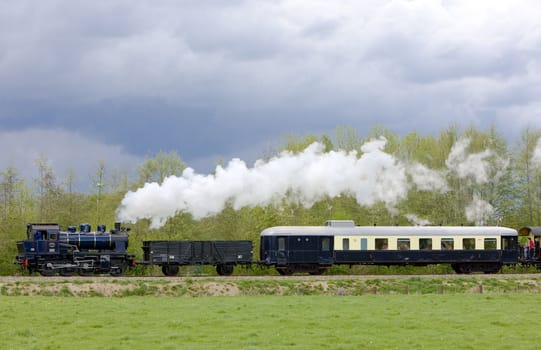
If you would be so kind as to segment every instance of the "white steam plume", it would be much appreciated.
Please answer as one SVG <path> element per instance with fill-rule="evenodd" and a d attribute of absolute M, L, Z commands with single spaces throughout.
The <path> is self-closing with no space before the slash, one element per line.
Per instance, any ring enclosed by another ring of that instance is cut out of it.
<path fill-rule="evenodd" d="M 472 202 L 466 207 L 466 216 L 469 221 L 475 222 L 476 225 L 483 225 L 494 215 L 494 210 L 493 206 L 489 203 L 483 200 L 474 194 Z"/>
<path fill-rule="evenodd" d="M 323 145 L 314 143 L 298 154 L 284 152 L 268 161 L 258 161 L 249 169 L 244 161 L 233 159 L 225 167 L 217 166 L 215 174 L 205 175 L 195 173 L 193 169 L 187 168 L 180 177 L 171 175 L 161 183 L 148 183 L 134 192 L 128 192 L 117 210 L 117 219 L 123 222 L 135 222 L 140 219 L 150 219 L 152 228 L 156 228 L 165 224 L 166 220 L 180 212 L 190 213 L 196 219 L 219 213 L 229 204 L 236 210 L 248 206 L 262 206 L 279 204 L 284 200 L 310 207 L 319 200 L 344 194 L 353 196 L 360 205 L 369 206 L 382 201 L 390 211 L 397 214 L 396 205 L 407 196 L 409 190 L 413 187 L 423 191 L 448 192 L 448 185 L 445 179 L 448 173 L 454 172 L 479 184 L 489 181 L 491 168 L 489 160 L 496 156 L 490 151 L 466 155 L 469 139 L 459 140 L 452 149 L 446 163 L 448 170 L 436 171 L 418 163 L 406 164 L 383 151 L 387 141 L 381 137 L 364 144 L 361 148 L 362 154 L 359 158 L 356 152 L 334 151 L 325 153 Z M 479 208 L 481 199 L 477 198 L 471 208 Z M 486 203 L 482 216 L 490 209 L 490 205 Z M 415 222 L 420 221 L 410 215 L 409 220 Z M 473 214 L 481 211 L 472 209 Z"/>
<path fill-rule="evenodd" d="M 410 186 L 407 174 L 412 177 L 419 188 L 440 190 L 446 186 L 442 178 L 437 178 L 437 174 L 420 165 L 410 168 L 383 151 L 387 141 L 382 137 L 362 145 L 362 156 L 358 157 L 356 152 L 332 151 L 325 154 L 323 145 L 314 143 L 298 154 L 284 152 L 268 161 L 257 161 L 252 168 L 248 168 L 244 162 L 238 159 L 231 160 L 225 168 L 218 165 L 214 175 L 206 175 L 196 174 L 191 168 L 187 168 L 180 177 L 172 176 L 165 179 L 162 184 L 148 183 L 136 191 L 127 193 L 117 211 L 117 219 L 124 222 L 134 222 L 145 217 L 151 220 L 151 227 L 161 227 L 168 218 L 180 212 L 189 212 L 197 219 L 221 212 L 229 202 L 235 210 L 247 206 L 252 206 L 276 204 L 285 199 L 309 207 L 319 200 L 328 196 L 332 198 L 344 194 L 354 196 L 359 204 L 369 206 L 381 200 L 391 212 L 398 202 L 406 197 Z"/>
<path fill-rule="evenodd" d="M 446 164 L 450 172 L 455 172 L 459 178 L 468 180 L 471 183 L 478 185 L 488 184 L 491 181 L 497 181 L 504 173 L 509 164 L 509 159 L 503 158 L 499 156 L 493 151 L 488 149 L 478 153 L 468 154 L 466 151 L 472 141 L 468 138 L 464 138 L 457 141 L 453 147 L 446 161 Z M 495 211 L 494 207 L 489 203 L 482 199 L 478 195 L 474 195 L 471 203 L 465 209 L 467 219 L 479 225 L 484 224 L 494 217 Z"/>
<path fill-rule="evenodd" d="M 405 216 L 408 220 L 409 221 L 415 225 L 420 226 L 427 226 L 431 224 L 432 223 L 428 220 L 419 218 L 417 215 L 413 214 L 406 214 Z"/>
<path fill-rule="evenodd" d="M 448 169 L 457 173 L 458 177 L 464 179 L 471 179 L 476 184 L 480 185 L 485 184 L 492 180 L 500 178 L 503 174 L 503 170 L 508 167 L 508 159 L 500 157 L 491 150 L 488 149 L 478 153 L 468 154 L 466 151 L 472 141 L 468 138 L 464 138 L 457 141 L 453 147 L 446 161 Z M 492 158 L 493 162 L 489 162 Z"/>
<path fill-rule="evenodd" d="M 537 142 L 536 147 L 533 154 L 532 159 L 534 166 L 541 169 L 541 137 Z"/>

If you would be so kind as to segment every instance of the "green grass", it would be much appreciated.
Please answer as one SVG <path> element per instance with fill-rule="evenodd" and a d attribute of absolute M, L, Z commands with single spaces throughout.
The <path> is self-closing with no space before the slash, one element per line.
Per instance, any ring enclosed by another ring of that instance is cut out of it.
<path fill-rule="evenodd" d="M 540 301 L 539 295 L 529 294 L 490 295 L 479 294 L 446 295 L 419 295 L 307 296 L 201 297 L 195 298 L 149 297 L 99 298 L 0 296 L 0 349 L 248 349 L 468 349 L 532 349 L 538 346 L 536 323 L 532 310 Z"/>

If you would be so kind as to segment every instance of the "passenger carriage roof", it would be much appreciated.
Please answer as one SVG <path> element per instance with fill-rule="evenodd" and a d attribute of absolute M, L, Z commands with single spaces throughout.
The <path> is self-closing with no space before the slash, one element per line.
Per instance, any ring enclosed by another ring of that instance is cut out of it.
<path fill-rule="evenodd" d="M 518 232 L 516 230 L 504 227 L 492 226 L 365 226 L 343 227 L 321 226 L 278 226 L 267 228 L 261 232 L 261 236 L 280 236 L 303 235 L 310 235 L 314 236 L 319 235 L 338 235 L 353 236 L 357 235 L 374 236 L 440 236 L 469 235 L 473 236 L 480 235 L 511 236 L 517 236 Z"/>

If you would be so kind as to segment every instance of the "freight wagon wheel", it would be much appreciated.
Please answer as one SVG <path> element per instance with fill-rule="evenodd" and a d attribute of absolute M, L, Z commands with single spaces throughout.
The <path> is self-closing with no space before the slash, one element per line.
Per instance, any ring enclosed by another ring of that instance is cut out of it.
<path fill-rule="evenodd" d="M 216 266 L 216 270 L 219 275 L 224 276 L 229 276 L 233 273 L 234 269 L 234 267 L 233 265 L 229 265 L 219 264 Z"/>
<path fill-rule="evenodd" d="M 325 269 L 324 268 L 320 268 L 309 272 L 310 275 L 322 275 L 325 271 Z"/>
<path fill-rule="evenodd" d="M 179 270 L 179 266 L 177 265 L 163 265 L 162 267 L 162 271 L 164 275 L 169 276 L 175 276 L 178 274 Z"/>

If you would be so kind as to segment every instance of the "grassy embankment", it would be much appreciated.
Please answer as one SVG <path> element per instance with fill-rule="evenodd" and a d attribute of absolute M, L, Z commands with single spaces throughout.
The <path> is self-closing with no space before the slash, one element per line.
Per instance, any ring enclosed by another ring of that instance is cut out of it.
<path fill-rule="evenodd" d="M 469 276 L 435 277 L 423 276 L 396 278 L 388 278 L 384 276 L 350 277 L 345 278 L 332 276 L 308 279 L 301 277 L 263 278 L 252 277 L 234 278 L 221 278 L 205 277 L 141 279 L 133 278 L 113 278 L 91 279 L 79 277 L 72 278 L 44 279 L 28 277 L 24 278 L 5 279 L 0 281 L 0 295 L 7 296 L 103 296 L 107 297 L 146 296 L 198 297 L 205 296 L 259 296 L 268 295 L 301 296 L 305 295 L 354 296 L 377 294 L 506 294 L 510 293 L 537 294 L 541 293 L 541 276 L 533 275 L 512 277 L 508 276 L 493 276 L 473 275 Z"/>

